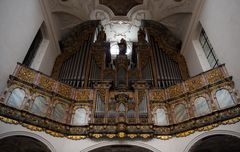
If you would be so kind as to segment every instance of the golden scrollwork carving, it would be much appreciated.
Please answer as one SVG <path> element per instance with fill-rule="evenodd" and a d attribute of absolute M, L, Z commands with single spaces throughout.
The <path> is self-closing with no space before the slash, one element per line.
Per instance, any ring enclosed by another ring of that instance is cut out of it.
<path fill-rule="evenodd" d="M 205 86 L 205 83 L 202 76 L 200 75 L 201 76 L 195 77 L 186 81 L 185 84 L 185 85 L 188 90 L 189 91 L 193 91 L 202 87 Z"/>
<path fill-rule="evenodd" d="M 126 133 L 124 132 L 119 132 L 118 135 L 119 138 L 125 138 L 126 137 Z"/>
<path fill-rule="evenodd" d="M 28 128 L 29 130 L 36 131 L 43 131 L 44 129 L 43 128 L 32 125 L 31 125 L 24 123 L 23 122 L 22 126 Z"/>
<path fill-rule="evenodd" d="M 172 136 L 166 135 L 161 135 L 157 136 L 157 138 L 163 140 L 167 140 L 172 138 Z"/>
<path fill-rule="evenodd" d="M 111 139 L 117 136 L 115 135 L 117 134 L 107 134 L 106 136 Z"/>
<path fill-rule="evenodd" d="M 169 87 L 167 90 L 168 90 L 169 97 L 172 98 L 180 95 L 184 93 L 184 89 L 181 84 L 177 84 L 177 85 Z"/>
<path fill-rule="evenodd" d="M 19 124 L 19 122 L 15 120 L 1 116 L 0 115 L 0 120 L 3 122 L 11 124 Z"/>
<path fill-rule="evenodd" d="M 92 138 L 93 137 L 97 139 L 103 137 L 103 134 L 92 134 Z"/>
<path fill-rule="evenodd" d="M 46 130 L 45 132 L 55 137 L 64 137 L 64 134 L 59 133 L 51 130 Z"/>
<path fill-rule="evenodd" d="M 43 75 L 40 76 L 39 84 L 38 85 L 43 88 L 49 91 L 53 91 L 55 86 L 55 81 Z"/>
<path fill-rule="evenodd" d="M 140 134 L 139 136 L 145 139 L 152 137 L 151 136 L 151 134 Z"/>
<path fill-rule="evenodd" d="M 71 97 L 72 92 L 72 88 L 70 86 L 63 84 L 59 84 L 58 89 L 58 93 L 63 96 L 69 98 Z"/>
<path fill-rule="evenodd" d="M 29 69 L 24 67 L 20 67 L 20 68 L 17 73 L 16 76 L 18 78 L 29 83 L 33 83 L 37 74 L 35 71 Z"/>
<path fill-rule="evenodd" d="M 137 136 L 137 134 L 127 134 L 127 138 L 128 137 L 132 139 L 136 138 Z"/>
<path fill-rule="evenodd" d="M 77 136 L 79 135 L 75 136 L 74 135 L 70 136 L 67 136 L 68 139 L 76 140 L 80 140 L 85 139 L 88 137 L 81 135 L 83 136 Z"/>
<path fill-rule="evenodd" d="M 83 101 L 86 100 L 84 101 L 90 100 L 91 91 L 89 90 L 78 90 L 76 91 L 76 95 L 75 99 L 78 101 Z"/>
<path fill-rule="evenodd" d="M 195 131 L 194 130 L 190 130 L 188 131 L 176 134 L 176 137 L 185 137 L 190 135 L 194 133 Z"/>
<path fill-rule="evenodd" d="M 162 101 L 166 99 L 165 92 L 164 90 L 154 90 L 150 92 L 150 100 L 157 101 Z"/>
<path fill-rule="evenodd" d="M 210 71 L 206 74 L 206 78 L 209 84 L 210 83 L 211 84 L 223 79 L 224 77 L 224 73 L 220 70 L 222 69 L 218 68 L 216 69 L 212 69 L 214 70 Z"/>

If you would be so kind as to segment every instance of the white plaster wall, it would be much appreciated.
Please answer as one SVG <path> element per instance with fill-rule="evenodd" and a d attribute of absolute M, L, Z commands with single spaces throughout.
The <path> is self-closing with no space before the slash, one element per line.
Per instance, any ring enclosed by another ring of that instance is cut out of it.
<path fill-rule="evenodd" d="M 187 64 L 189 69 L 190 76 L 193 76 L 211 68 L 208 63 L 198 40 L 199 35 L 200 31 L 200 23 L 205 30 L 221 64 L 225 63 L 228 71 L 231 76 L 233 76 L 236 86 L 239 91 L 240 87 L 240 70 L 239 66 L 240 50 L 240 4 L 240 0 L 201 0 L 205 3 L 202 8 L 199 8 L 200 12 L 195 12 L 195 16 L 192 20 L 192 28 L 190 33 L 189 39 L 183 49 L 182 52 L 186 59 Z"/>
<path fill-rule="evenodd" d="M 187 32 L 184 39 L 181 52 L 184 56 L 186 60 L 190 76 L 194 76 L 202 72 L 210 69 L 210 66 L 206 58 L 204 53 L 198 40 L 201 29 L 201 27 L 199 21 L 199 17 L 201 13 L 202 7 L 204 3 L 204 0 L 198 0 L 200 1 L 196 1 L 196 4 L 194 10 L 192 14 L 192 18 L 191 18 Z"/>
<path fill-rule="evenodd" d="M 1 0 L 0 3 L 0 92 L 5 88 L 7 80 L 9 75 L 12 74 L 18 62 L 22 63 L 23 60 L 38 30 L 44 21 L 46 23 L 45 17 L 42 11 L 41 2 L 38 0 Z M 48 36 L 48 43 L 45 43 L 45 46 L 42 46 L 41 55 L 38 54 L 34 66 L 35 69 L 40 71 L 46 74 L 50 75 L 55 59 L 59 52 L 53 44 L 52 35 L 49 28 L 49 24 L 46 24 Z"/>
<path fill-rule="evenodd" d="M 18 62 L 22 62 L 39 28 L 43 21 L 43 17 L 41 13 L 41 9 L 38 0 L 26 0 L 22 1 L 16 0 L 1 0 L 0 3 L 0 90 L 2 90 L 6 84 L 9 74 L 13 73 L 15 67 Z"/>
<path fill-rule="evenodd" d="M 41 141 L 49 147 L 54 152 L 87 152 L 96 148 L 104 146 L 117 144 L 120 145 L 134 145 L 147 148 L 155 152 L 188 152 L 188 149 L 195 143 L 199 140 L 209 135 L 218 134 L 227 134 L 236 136 L 240 138 L 240 123 L 229 125 L 223 125 L 216 128 L 210 131 L 206 132 L 197 132 L 187 137 L 175 138 L 168 140 L 153 139 L 151 140 L 123 140 L 125 139 L 120 140 L 115 139 L 109 140 L 105 139 L 97 140 L 88 139 L 82 140 L 72 140 L 64 138 L 59 138 L 51 136 L 43 132 L 37 132 L 31 131 L 19 125 L 13 125 L 0 122 L 0 139 L 12 135 L 24 135 L 28 136 L 33 137 Z"/>
<path fill-rule="evenodd" d="M 203 8 L 202 13 L 200 17 L 200 21 L 207 34 L 214 49 L 221 63 L 226 63 L 226 66 L 229 72 L 233 77 L 236 83 L 237 88 L 240 89 L 240 69 L 239 65 L 240 53 L 240 0 L 206 0 L 205 4 Z"/>

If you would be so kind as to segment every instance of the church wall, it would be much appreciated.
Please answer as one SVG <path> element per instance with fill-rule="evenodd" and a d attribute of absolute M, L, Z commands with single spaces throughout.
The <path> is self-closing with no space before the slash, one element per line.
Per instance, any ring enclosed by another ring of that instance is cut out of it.
<path fill-rule="evenodd" d="M 240 45 L 239 41 L 240 39 L 240 0 L 206 0 L 200 17 L 200 21 L 207 34 L 220 61 L 220 63 L 225 63 L 229 73 L 233 76 L 238 89 L 240 89 L 240 67 L 239 69 Z"/>
<path fill-rule="evenodd" d="M 43 17 L 41 13 L 41 9 L 38 1 L 30 1 L 8 0 L 2 0 L 0 3 L 0 17 L 1 21 L 0 28 L 0 49 L 1 53 L 0 68 L 0 89 L 2 90 L 6 84 L 9 74 L 12 73 L 17 63 L 18 62 L 22 62 L 39 28 L 43 21 Z"/>
<path fill-rule="evenodd" d="M 196 132 L 193 134 L 186 137 L 174 138 L 167 140 L 154 139 L 146 140 L 132 140 L 134 139 L 129 140 L 123 139 L 124 140 L 118 139 L 103 139 L 95 140 L 91 139 L 77 140 L 72 140 L 64 138 L 51 136 L 43 132 L 34 132 L 27 129 L 19 125 L 11 125 L 0 122 L 1 129 L 0 130 L 0 139 L 8 136 L 19 135 L 23 135 L 35 138 L 39 140 L 45 144 L 54 152 L 69 152 L 67 151 L 76 152 L 87 152 L 94 149 L 105 146 L 110 145 L 134 145 L 146 148 L 151 150 L 155 152 L 188 152 L 192 145 L 201 139 L 207 136 L 215 134 L 226 134 L 235 136 L 240 137 L 240 128 L 239 130 L 240 122 L 232 125 L 220 126 L 212 130 L 205 132 Z"/>
<path fill-rule="evenodd" d="M 193 19 L 192 27 L 189 39 L 186 45 L 183 47 L 182 52 L 186 59 L 187 64 L 189 69 L 190 76 L 193 76 L 202 72 L 210 69 L 210 67 L 202 48 L 199 42 L 199 38 L 201 27 L 203 27 L 210 41 L 221 64 L 225 63 L 228 71 L 235 81 L 237 90 L 240 90 L 240 71 L 239 64 L 240 50 L 239 52 L 240 45 L 239 41 L 240 37 L 240 8 L 240 1 L 236 0 L 231 0 L 227 1 L 223 0 L 205 0 L 202 8 L 200 7 L 198 11 L 196 8 L 194 16 L 195 20 Z"/>
<path fill-rule="evenodd" d="M 17 64 L 17 62 L 22 63 L 27 52 L 37 32 L 43 23 L 44 22 L 46 23 L 45 17 L 42 12 L 42 6 L 38 0 L 29 1 L 9 0 L 0 0 L 0 23 L 1 21 L 0 28 L 0 51 L 1 55 L 0 66 L 0 92 L 5 88 L 6 84 L 9 74 L 12 74 Z M 58 52 L 54 46 L 52 41 L 51 34 L 46 34 L 48 35 L 48 39 L 45 44 L 41 44 L 40 47 L 42 47 L 33 62 L 33 68 L 42 72 L 50 75 L 54 62 Z M 47 23 L 46 25 L 47 33 L 49 33 L 49 27 Z"/>
<path fill-rule="evenodd" d="M 199 17 L 201 13 L 203 3 L 205 2 L 203 1 L 197 1 L 196 4 L 194 11 L 192 15 L 192 18 L 190 22 L 186 36 L 183 43 L 181 52 L 184 56 L 186 60 L 189 72 L 190 77 L 194 76 L 202 72 L 206 71 L 210 69 L 210 66 L 205 55 L 201 46 L 198 39 L 200 34 L 201 27 L 199 21 Z"/>

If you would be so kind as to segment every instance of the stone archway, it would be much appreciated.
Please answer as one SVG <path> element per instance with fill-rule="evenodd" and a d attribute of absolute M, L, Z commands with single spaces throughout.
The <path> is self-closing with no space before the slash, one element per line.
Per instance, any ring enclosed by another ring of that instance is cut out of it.
<path fill-rule="evenodd" d="M 33 152 L 37 151 L 40 152 L 56 152 L 56 151 L 52 144 L 48 141 L 42 137 L 36 134 L 28 132 L 22 131 L 10 131 L 12 132 L 8 132 L 1 134 L 0 135 L 0 151 L 3 152 L 15 152 L 15 151 L 14 150 L 19 147 L 22 147 L 18 149 L 17 150 L 16 152 L 24 152 L 27 150 L 27 152 Z M 30 148 L 25 146 L 29 146 L 30 144 Z M 30 151 L 33 149 L 36 151 L 34 151 Z M 11 149 L 8 148 L 10 147 Z M 24 146 L 21 146 L 22 145 Z M 23 150 L 20 150 L 21 149 Z"/>
<path fill-rule="evenodd" d="M 45 144 L 38 140 L 34 138 L 26 136 L 14 135 L 16 136 L 11 136 L 0 139 L 0 146 L 1 152 L 51 152 L 51 151 Z"/>
<path fill-rule="evenodd" d="M 121 141 L 110 141 L 108 142 L 102 142 L 98 144 L 96 144 L 85 149 L 81 150 L 81 152 L 115 152 L 161 152 L 161 151 L 149 145 L 142 142 L 134 141 L 136 142 L 125 141 L 127 142 Z"/>
<path fill-rule="evenodd" d="M 210 131 L 202 134 L 197 137 L 191 141 L 187 147 L 185 148 L 184 152 L 239 152 L 240 150 L 240 134 L 237 132 L 221 130 L 217 130 L 219 131 Z"/>
<path fill-rule="evenodd" d="M 111 146 L 106 146 L 102 147 L 89 151 L 90 152 L 154 152 L 150 150 L 145 148 L 131 145 L 109 145 Z"/>

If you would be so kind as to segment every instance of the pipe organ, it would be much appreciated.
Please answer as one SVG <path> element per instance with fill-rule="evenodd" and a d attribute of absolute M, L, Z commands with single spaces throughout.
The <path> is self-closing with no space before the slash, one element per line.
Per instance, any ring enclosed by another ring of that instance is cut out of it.
<path fill-rule="evenodd" d="M 141 28 L 138 32 L 138 42 L 133 42 L 132 52 L 131 56 L 126 55 L 126 43 L 123 38 L 119 44 L 118 42 L 120 52 L 114 60 L 110 53 L 110 43 L 106 41 L 106 35 L 102 26 L 99 26 L 99 21 L 92 21 L 82 26 L 78 27 L 78 31 L 81 31 L 81 34 L 74 31 L 67 39 L 62 41 L 63 47 L 63 54 L 67 54 L 66 58 L 59 60 L 62 62 L 60 63 L 56 61 L 55 67 L 58 67 L 57 75 L 54 75 L 58 80 L 78 88 L 89 88 L 93 87 L 93 84 L 100 81 L 111 81 L 112 88 L 127 90 L 134 88 L 131 86 L 138 81 L 146 81 L 150 87 L 165 88 L 176 84 L 188 78 L 187 68 L 184 59 L 180 53 L 179 53 L 181 42 L 174 37 L 167 28 L 160 24 L 152 21 L 144 20 Z M 94 34 L 97 33 L 97 40 L 93 43 Z M 146 32 L 148 37 L 149 42 L 146 41 Z M 60 55 L 61 57 L 65 55 Z"/>
<path fill-rule="evenodd" d="M 18 65 L 13 75 L 9 76 L 8 87 L 0 97 L 0 120 L 9 123 L 15 124 L 19 123 L 28 128 L 39 131 L 44 131 L 54 136 L 65 137 L 72 139 L 83 139 L 87 137 L 92 137 L 96 138 L 105 137 L 112 138 L 116 137 L 123 138 L 146 138 L 155 137 L 163 139 L 168 139 L 174 136 L 179 137 L 188 135 L 198 130 L 205 130 L 204 125 L 207 128 L 213 128 L 219 124 L 229 124 L 240 121 L 240 100 L 234 87 L 234 84 L 223 65 L 189 79 L 186 64 L 183 57 L 179 52 L 181 42 L 176 39 L 163 25 L 150 21 L 143 21 L 143 26 L 138 32 L 138 42 L 134 42 L 131 56 L 126 54 L 127 42 L 123 39 L 118 43 L 119 49 L 119 53 L 116 57 L 112 57 L 110 53 L 110 45 L 106 40 L 106 36 L 103 27 L 99 26 L 99 21 L 90 21 L 77 26 L 74 30 L 66 39 L 61 42 L 62 46 L 62 54 L 57 58 L 51 78 L 32 69 Z M 94 37 L 98 37 L 96 41 L 92 41 Z M 146 41 L 146 34 L 149 41 Z"/>
<path fill-rule="evenodd" d="M 126 40 L 122 39 L 118 44 L 119 50 L 119 54 L 113 57 L 110 52 L 110 43 L 106 41 L 106 34 L 103 27 L 99 23 L 98 21 L 93 21 L 77 28 L 81 33 L 81 34 L 75 31 L 67 38 L 61 42 L 63 47 L 63 53 L 56 61 L 55 69 L 53 75 L 60 81 L 79 89 L 94 89 L 95 93 L 93 111 L 91 122 L 96 124 L 109 123 L 113 124 L 118 123 L 151 123 L 151 113 L 149 105 L 148 89 L 155 88 L 164 89 L 179 83 L 188 77 L 187 68 L 184 59 L 179 52 L 179 47 L 180 41 L 175 38 L 163 25 L 150 21 L 143 21 L 142 28 L 139 29 L 138 34 L 138 42 L 133 43 L 131 56 L 126 54 L 127 46 Z M 146 34 L 149 41 L 146 41 Z M 92 40 L 96 37 L 95 41 Z"/>

